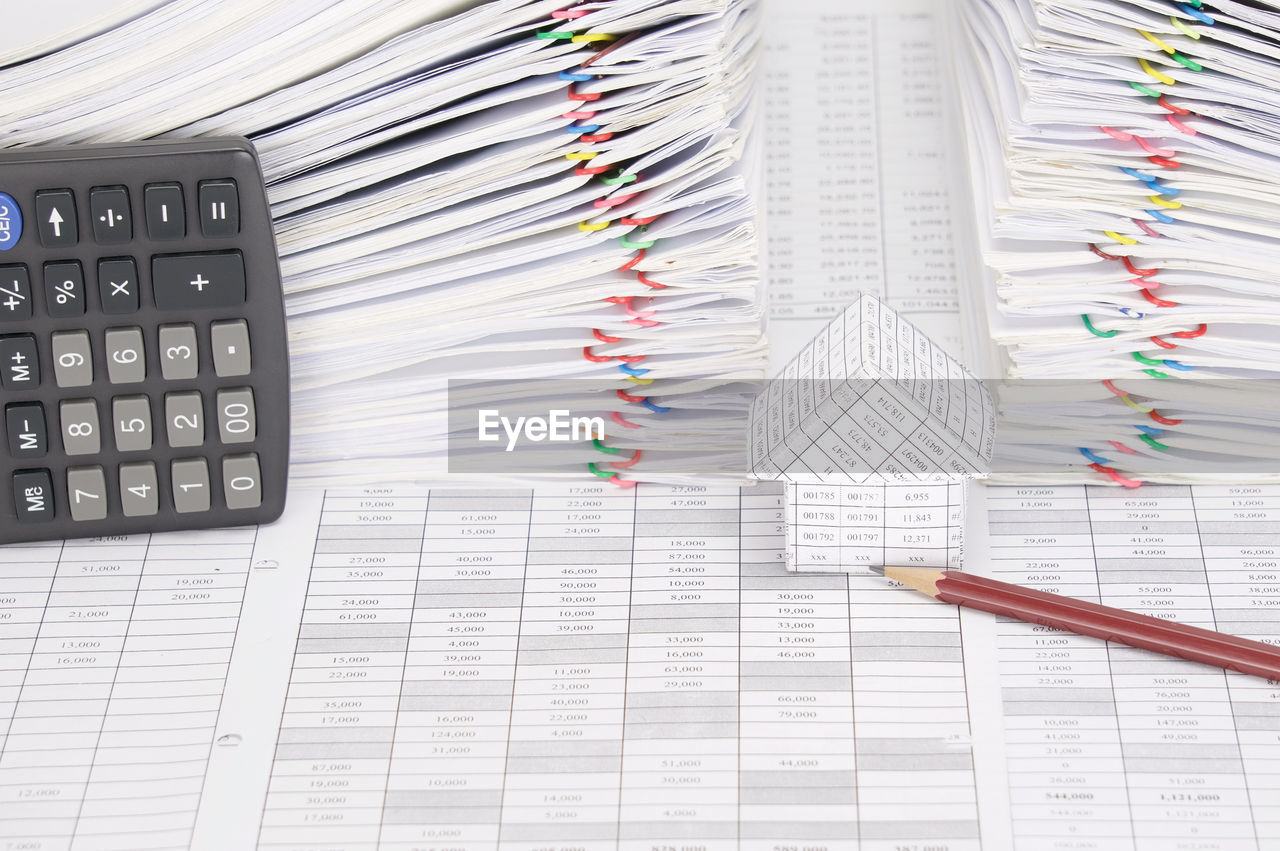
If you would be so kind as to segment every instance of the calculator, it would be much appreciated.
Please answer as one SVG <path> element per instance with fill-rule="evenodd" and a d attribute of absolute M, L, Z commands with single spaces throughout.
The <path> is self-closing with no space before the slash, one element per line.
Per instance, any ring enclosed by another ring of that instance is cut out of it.
<path fill-rule="evenodd" d="M 273 521 L 283 510 L 288 462 L 288 367 L 281 278 L 261 169 L 253 146 L 241 137 L 0 150 L 0 375 L 5 441 L 0 469 L 0 543 L 250 524 Z"/>

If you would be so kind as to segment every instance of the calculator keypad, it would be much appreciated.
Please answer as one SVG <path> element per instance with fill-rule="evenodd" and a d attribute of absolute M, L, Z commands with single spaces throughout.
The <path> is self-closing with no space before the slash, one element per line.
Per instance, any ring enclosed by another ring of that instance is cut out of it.
<path fill-rule="evenodd" d="M 255 154 L 245 140 L 223 139 L 0 151 L 0 202 L 7 208 L 8 242 L 0 241 L 0 390 L 3 394 L 3 476 L 9 484 L 0 488 L 0 542 L 263 522 L 276 518 L 283 506 L 288 442 L 288 385 L 282 296 L 269 213 Z"/>

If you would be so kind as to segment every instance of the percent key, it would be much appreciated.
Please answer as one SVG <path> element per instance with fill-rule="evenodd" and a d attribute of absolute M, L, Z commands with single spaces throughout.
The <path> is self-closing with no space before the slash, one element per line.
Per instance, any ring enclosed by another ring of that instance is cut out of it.
<path fill-rule="evenodd" d="M 49 313 L 52 317 L 61 318 L 80 316 L 85 314 L 83 270 L 78 261 L 47 263 L 44 268 L 45 293 Z"/>

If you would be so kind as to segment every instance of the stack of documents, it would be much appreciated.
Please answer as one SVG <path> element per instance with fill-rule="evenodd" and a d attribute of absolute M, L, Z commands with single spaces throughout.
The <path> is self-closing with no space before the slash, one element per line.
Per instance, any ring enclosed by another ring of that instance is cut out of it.
<path fill-rule="evenodd" d="M 509 405 L 517 414 L 568 409 L 606 424 L 605 439 L 542 444 L 523 454 L 525 473 L 678 481 L 716 472 L 743 473 L 748 382 L 762 378 L 765 353 L 762 332 L 752 85 L 758 37 L 754 0 L 617 0 L 574 4 L 561 0 L 498 0 L 477 4 L 426 0 L 176 0 L 126 4 L 91 37 L 9 56 L 0 76 L 8 145 L 222 134 L 248 134 L 260 152 L 272 205 L 284 278 L 291 352 L 293 473 L 299 477 L 376 480 L 432 477 L 473 454 L 468 472 L 505 472 L 503 446 L 474 448 L 476 422 L 449 421 L 448 408 Z"/>
<path fill-rule="evenodd" d="M 1280 367 L 1280 305 L 1274 281 L 1280 258 L 1280 36 L 1280 4 L 1149 0 L 965 0 L 955 5 L 955 73 L 970 162 L 979 251 L 991 272 L 976 275 L 967 288 L 976 338 L 989 342 L 984 376 L 1008 379 L 999 391 L 1001 432 L 993 471 L 1040 479 L 1060 473 L 1123 485 L 1201 477 L 1272 477 L 1278 469 L 1280 404 L 1274 380 Z"/>

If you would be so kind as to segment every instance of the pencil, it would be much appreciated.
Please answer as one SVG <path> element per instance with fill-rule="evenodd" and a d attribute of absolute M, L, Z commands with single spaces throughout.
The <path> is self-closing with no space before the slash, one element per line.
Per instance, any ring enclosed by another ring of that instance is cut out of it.
<path fill-rule="evenodd" d="M 1280 648 L 1263 643 L 1063 596 L 1038 591 L 957 571 L 920 568 L 885 567 L 872 570 L 938 600 L 1016 619 L 1115 642 L 1230 670 L 1276 680 L 1280 679 Z"/>

